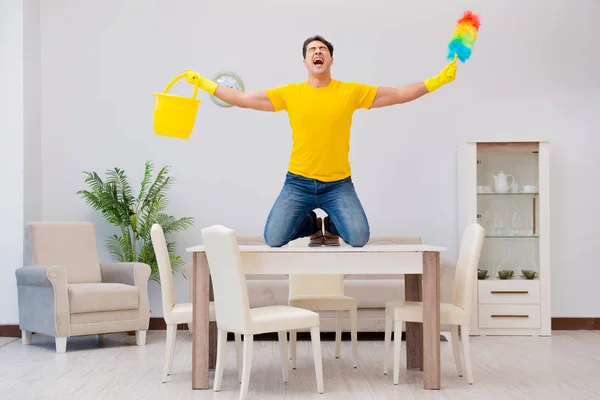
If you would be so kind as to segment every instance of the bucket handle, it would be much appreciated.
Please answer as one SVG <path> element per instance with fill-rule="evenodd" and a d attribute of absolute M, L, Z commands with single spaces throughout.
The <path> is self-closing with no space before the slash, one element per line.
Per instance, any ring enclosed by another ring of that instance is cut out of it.
<path fill-rule="evenodd" d="M 182 73 L 174 78 L 167 86 L 165 89 L 164 93 L 166 94 L 173 85 L 179 80 L 185 77 L 186 75 L 186 73 Z M 196 100 L 196 96 L 198 91 L 198 86 L 196 85 L 194 85 L 194 91 L 192 97 L 192 99 Z"/>

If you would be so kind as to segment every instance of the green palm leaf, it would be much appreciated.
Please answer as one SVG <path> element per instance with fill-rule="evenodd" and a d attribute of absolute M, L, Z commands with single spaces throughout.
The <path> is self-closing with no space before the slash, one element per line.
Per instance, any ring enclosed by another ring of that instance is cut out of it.
<path fill-rule="evenodd" d="M 142 200 L 145 197 L 147 193 L 148 185 L 149 184 L 152 177 L 152 173 L 154 166 L 152 162 L 151 161 L 147 161 L 145 165 L 144 177 L 142 179 L 140 192 L 137 199 L 138 202 Z"/>
<path fill-rule="evenodd" d="M 106 241 L 106 246 L 114 261 L 121 262 L 126 262 L 128 259 L 128 247 L 125 239 L 122 236 L 114 235 L 109 237 Z"/>

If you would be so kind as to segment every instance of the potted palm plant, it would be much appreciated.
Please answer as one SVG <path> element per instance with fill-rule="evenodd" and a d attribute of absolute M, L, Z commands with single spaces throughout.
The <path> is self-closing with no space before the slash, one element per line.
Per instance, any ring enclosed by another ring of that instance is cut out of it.
<path fill-rule="evenodd" d="M 138 194 L 135 195 L 124 170 L 115 167 L 106 171 L 104 179 L 95 172 L 85 172 L 85 182 L 90 188 L 86 190 L 81 190 L 77 192 L 91 208 L 102 213 L 107 222 L 119 228 L 121 234 L 113 234 L 107 238 L 105 244 L 115 262 L 138 262 L 148 264 L 151 268 L 150 280 L 160 283 L 158 267 L 150 236 L 151 227 L 155 222 L 162 226 L 167 242 L 167 246 L 172 267 L 174 273 L 179 272 L 185 263 L 183 259 L 175 254 L 175 243 L 168 240 L 168 234 L 189 229 L 193 224 L 193 217 L 176 218 L 166 213 L 168 202 L 166 193 L 172 184 L 174 179 L 168 175 L 168 166 L 162 167 L 154 179 L 152 175 L 154 167 L 152 161 L 147 161 Z"/>

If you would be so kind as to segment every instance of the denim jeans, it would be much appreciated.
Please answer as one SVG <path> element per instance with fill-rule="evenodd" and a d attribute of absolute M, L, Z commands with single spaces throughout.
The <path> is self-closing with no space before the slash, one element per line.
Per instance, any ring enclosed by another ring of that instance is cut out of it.
<path fill-rule="evenodd" d="M 348 244 L 355 247 L 362 247 L 368 242 L 370 234 L 368 221 L 360 201 L 356 193 L 351 177 L 333 182 L 325 182 L 300 176 L 288 172 L 282 189 L 271 210 L 266 223 L 264 233 L 264 238 L 267 244 L 272 247 L 280 247 L 295 239 L 312 235 L 317 229 L 314 209 L 321 208 L 329 217 L 330 221 L 329 232 L 340 237 Z"/>

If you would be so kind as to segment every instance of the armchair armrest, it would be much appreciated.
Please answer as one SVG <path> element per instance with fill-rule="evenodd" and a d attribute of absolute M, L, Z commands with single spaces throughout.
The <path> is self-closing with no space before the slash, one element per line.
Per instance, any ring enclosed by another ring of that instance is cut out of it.
<path fill-rule="evenodd" d="M 119 283 L 141 287 L 140 284 L 146 286 L 151 272 L 150 266 L 144 263 L 124 262 L 120 262 L 118 263 L 101 263 L 100 265 L 102 280 L 105 283 Z"/>
<path fill-rule="evenodd" d="M 117 263 L 101 263 L 100 266 L 102 278 L 102 282 L 107 283 L 119 283 L 138 287 L 139 294 L 138 311 L 139 330 L 147 330 L 149 326 L 150 311 L 149 306 L 148 292 L 147 288 L 149 277 L 151 273 L 151 269 L 149 265 L 143 263 L 125 262 Z"/>
<path fill-rule="evenodd" d="M 36 332 L 55 337 L 67 337 L 69 333 L 70 318 L 67 285 L 67 273 L 65 268 L 58 266 L 24 266 L 15 271 L 17 286 L 19 313 L 19 323 L 21 329 L 30 332 Z"/>

